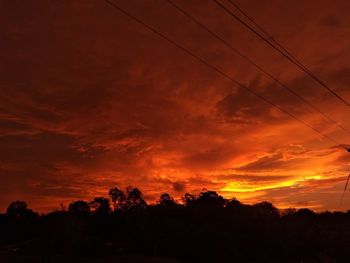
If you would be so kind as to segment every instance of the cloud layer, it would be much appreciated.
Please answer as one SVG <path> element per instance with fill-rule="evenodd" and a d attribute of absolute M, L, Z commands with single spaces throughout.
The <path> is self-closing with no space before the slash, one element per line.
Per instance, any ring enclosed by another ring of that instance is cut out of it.
<path fill-rule="evenodd" d="M 73 200 L 107 194 L 109 187 L 134 185 L 140 188 L 151 203 L 163 192 L 169 192 L 178 198 L 186 192 L 198 192 L 205 188 L 213 189 L 228 197 L 235 196 L 245 202 L 271 201 L 280 207 L 298 207 L 305 206 L 320 210 L 337 208 L 349 167 L 350 156 L 335 144 L 321 137 L 308 128 L 219 75 L 101 1 L 68 1 L 50 2 L 38 0 L 29 2 L 16 0 L 3 2 L 0 13 L 1 36 L 0 91 L 0 183 L 1 194 L 0 207 L 3 211 L 9 202 L 16 199 L 26 199 L 31 207 L 43 212 L 54 209 Z M 277 1 L 237 1 L 240 5 L 336 91 L 349 101 L 350 18 L 347 13 L 349 1 L 319 1 L 317 5 L 312 1 Z M 184 16 L 165 1 L 138 1 L 117 2 L 124 8 L 171 37 L 242 83 L 342 144 L 349 142 L 349 136 L 239 57 Z M 223 37 L 229 42 L 349 130 L 349 110 L 323 89 L 236 22 L 210 1 L 175 1 L 181 6 Z M 350 196 L 344 199 L 344 208 L 350 205 Z"/>

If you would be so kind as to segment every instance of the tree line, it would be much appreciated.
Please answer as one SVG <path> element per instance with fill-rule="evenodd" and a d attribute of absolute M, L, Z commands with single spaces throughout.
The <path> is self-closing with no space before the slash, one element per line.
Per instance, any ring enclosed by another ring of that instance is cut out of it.
<path fill-rule="evenodd" d="M 104 255 L 138 255 L 173 258 L 181 262 L 348 262 L 350 255 L 350 212 L 330 212 L 316 213 L 309 209 L 293 209 L 279 210 L 267 201 L 251 205 L 243 204 L 235 198 L 226 199 L 214 191 L 204 190 L 198 195 L 187 193 L 183 196 L 181 204 L 177 202 L 167 193 L 163 193 L 155 204 L 147 204 L 139 188 L 129 187 L 124 191 L 116 187 L 109 191 L 109 198 L 97 197 L 90 201 L 78 200 L 70 203 L 67 210 L 56 211 L 41 215 L 28 208 L 24 201 L 15 201 L 10 204 L 5 214 L 0 214 L 0 247 L 9 249 L 16 253 L 29 253 L 59 255 L 75 255 L 97 257 Z"/>

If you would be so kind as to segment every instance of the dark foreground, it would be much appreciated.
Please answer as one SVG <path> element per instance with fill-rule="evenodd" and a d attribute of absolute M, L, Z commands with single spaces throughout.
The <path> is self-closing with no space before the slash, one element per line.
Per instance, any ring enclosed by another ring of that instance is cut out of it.
<path fill-rule="evenodd" d="M 124 195 L 111 196 L 115 209 L 111 209 L 107 198 L 98 198 L 89 203 L 82 201 L 73 202 L 67 211 L 58 211 L 39 216 L 25 206 L 24 202 L 13 202 L 5 215 L 0 215 L 0 262 L 150 262 L 292 262 L 350 262 L 350 213 L 328 212 L 317 214 L 307 209 L 279 211 L 270 203 L 264 202 L 253 205 L 244 205 L 235 199 L 227 200 L 211 191 L 206 191 L 197 196 L 185 195 L 184 204 L 179 205 L 168 195 L 163 195 L 157 205 L 146 205 L 139 191 L 135 196 L 128 192 Z"/>
<path fill-rule="evenodd" d="M 0 262 L 23 263 L 36 263 L 40 262 L 61 263 L 61 262 L 68 263 L 104 263 L 108 262 L 129 263 L 133 263 L 137 262 L 142 263 L 176 263 L 179 261 L 163 258 L 155 258 L 140 256 L 115 256 L 111 255 L 107 256 L 83 257 L 84 256 L 59 255 L 20 255 L 15 253 L 5 252 L 0 252 Z"/>

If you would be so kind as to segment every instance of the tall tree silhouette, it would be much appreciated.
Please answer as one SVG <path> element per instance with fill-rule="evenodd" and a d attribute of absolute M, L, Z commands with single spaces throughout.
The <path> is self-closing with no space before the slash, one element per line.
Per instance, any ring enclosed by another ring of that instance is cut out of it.
<path fill-rule="evenodd" d="M 123 191 L 116 187 L 109 190 L 109 196 L 110 196 L 113 203 L 115 209 L 120 208 L 121 208 L 125 205 L 126 199 L 126 197 Z"/>
<path fill-rule="evenodd" d="M 130 186 L 126 189 L 126 195 L 125 204 L 126 208 L 130 209 L 133 208 L 145 208 L 147 205 L 146 201 L 143 199 L 143 195 L 141 191 L 137 188 L 134 188 Z"/>

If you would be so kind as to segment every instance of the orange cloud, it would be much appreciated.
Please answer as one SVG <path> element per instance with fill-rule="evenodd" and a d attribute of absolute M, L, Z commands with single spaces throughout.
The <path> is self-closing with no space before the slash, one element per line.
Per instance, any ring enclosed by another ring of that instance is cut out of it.
<path fill-rule="evenodd" d="M 8 1 L 1 6 L 5 15 L 0 18 L 2 29 L 0 46 L 2 55 L 0 86 L 0 164 L 1 194 L 0 207 L 3 211 L 9 202 L 18 199 L 26 199 L 31 207 L 43 211 L 58 208 L 61 202 L 107 194 L 108 189 L 116 185 L 123 187 L 134 185 L 141 189 L 149 201 L 154 201 L 163 192 L 169 192 L 179 199 L 185 192 L 198 192 L 205 188 L 216 190 L 227 197 L 235 196 L 246 202 L 271 201 L 281 207 L 305 206 L 317 209 L 337 209 L 344 181 L 349 170 L 350 156 L 336 145 L 317 135 L 311 130 L 226 80 L 187 55 L 104 4 L 92 1 L 56 3 L 41 1 L 34 3 Z M 243 1 L 238 3 L 339 93 L 349 101 L 349 30 L 348 1 L 319 1 L 317 5 L 312 0 L 296 5 L 291 1 Z M 237 79 L 322 132 L 343 144 L 348 144 L 349 135 L 335 127 L 316 112 L 263 75 L 166 3 L 129 1 L 122 3 L 125 8 L 167 34 Z M 179 0 L 179 4 L 291 88 L 309 100 L 328 115 L 349 129 L 349 111 L 328 93 L 221 11 L 210 2 L 200 3 Z M 347 209 L 350 204 L 350 196 L 345 198 L 343 209 Z"/>

